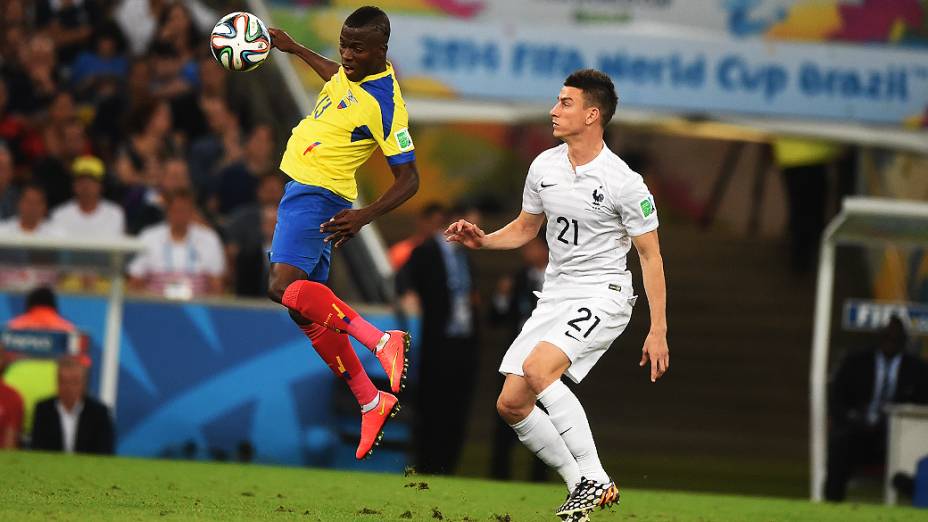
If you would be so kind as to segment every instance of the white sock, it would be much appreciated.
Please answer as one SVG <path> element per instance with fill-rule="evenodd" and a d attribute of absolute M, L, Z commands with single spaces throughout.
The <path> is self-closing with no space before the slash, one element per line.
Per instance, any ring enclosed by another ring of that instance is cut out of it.
<path fill-rule="evenodd" d="M 379 403 L 380 399 L 380 393 L 378 392 L 372 401 L 362 406 L 361 409 L 362 413 L 366 413 L 376 408 Z"/>
<path fill-rule="evenodd" d="M 599 482 L 609 482 L 609 478 L 600 462 L 587 418 L 584 410 L 578 399 L 562 381 L 557 380 L 538 395 L 538 399 L 548 412 L 549 418 L 577 462 L 581 476 Z"/>
<path fill-rule="evenodd" d="M 511 426 L 517 434 L 520 441 L 539 458 L 550 467 L 555 469 L 562 477 L 571 492 L 580 481 L 580 470 L 570 451 L 547 415 L 539 408 L 535 406 L 530 414 L 523 420 Z"/>

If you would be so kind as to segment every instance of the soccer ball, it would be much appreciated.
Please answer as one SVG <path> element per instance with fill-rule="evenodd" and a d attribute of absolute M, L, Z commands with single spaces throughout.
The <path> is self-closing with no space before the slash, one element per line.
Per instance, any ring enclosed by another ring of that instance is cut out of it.
<path fill-rule="evenodd" d="M 216 24 L 211 33 L 210 40 L 210 47 L 214 58 L 225 68 L 232 71 L 250 71 L 261 65 L 269 55 L 271 47 L 271 38 L 266 26 L 260 19 L 251 13 L 243 12 L 234 12 L 225 16 Z"/>

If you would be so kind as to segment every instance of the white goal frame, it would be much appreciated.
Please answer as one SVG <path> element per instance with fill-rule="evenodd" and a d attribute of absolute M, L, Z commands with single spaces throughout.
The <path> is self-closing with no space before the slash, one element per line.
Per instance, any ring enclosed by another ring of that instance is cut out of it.
<path fill-rule="evenodd" d="M 827 379 L 832 315 L 836 248 L 840 245 L 847 245 L 879 248 L 896 245 L 928 246 L 928 203 L 867 197 L 849 197 L 844 199 L 842 209 L 826 228 L 822 236 L 815 301 L 813 338 L 810 369 L 810 498 L 817 502 L 822 501 L 826 469 L 827 449 Z"/>

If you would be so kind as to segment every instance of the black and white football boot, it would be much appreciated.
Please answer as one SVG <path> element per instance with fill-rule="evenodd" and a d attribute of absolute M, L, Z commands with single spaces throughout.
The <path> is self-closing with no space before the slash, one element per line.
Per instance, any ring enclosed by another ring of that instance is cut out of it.
<path fill-rule="evenodd" d="M 564 503 L 555 514 L 565 520 L 578 520 L 570 517 L 577 515 L 583 515 L 588 517 L 589 513 L 596 508 L 604 508 L 614 505 L 619 505 L 620 497 L 618 489 L 614 482 L 603 483 L 581 477 L 581 481 Z"/>

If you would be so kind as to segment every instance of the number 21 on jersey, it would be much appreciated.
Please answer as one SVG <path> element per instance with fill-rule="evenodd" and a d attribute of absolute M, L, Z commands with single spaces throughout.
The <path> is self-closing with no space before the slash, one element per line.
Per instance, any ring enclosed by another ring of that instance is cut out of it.
<path fill-rule="evenodd" d="M 569 244 L 578 245 L 579 233 L 578 231 L 579 227 L 578 221 L 574 218 L 569 220 L 565 217 L 559 216 L 556 220 L 557 223 L 563 227 L 557 237 L 557 240 L 565 244 Z"/>

